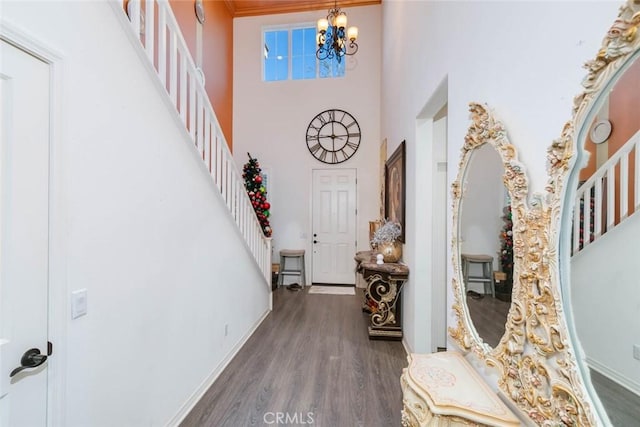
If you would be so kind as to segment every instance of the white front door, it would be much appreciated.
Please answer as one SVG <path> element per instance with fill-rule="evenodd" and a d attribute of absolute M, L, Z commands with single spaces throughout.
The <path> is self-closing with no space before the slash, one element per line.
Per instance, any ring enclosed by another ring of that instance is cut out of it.
<path fill-rule="evenodd" d="M 45 426 L 47 422 L 48 373 L 47 362 L 43 356 L 47 354 L 48 334 L 48 266 L 49 146 L 50 124 L 49 95 L 49 66 L 44 62 L 0 39 L 0 426 Z M 30 348 L 44 355 L 38 355 L 32 350 L 30 357 L 24 357 L 25 364 L 32 367 L 19 370 L 23 356 Z"/>
<path fill-rule="evenodd" d="M 313 170 L 312 210 L 313 214 L 312 224 L 313 229 L 312 283 L 340 284 L 355 284 L 354 257 L 356 250 L 356 169 L 330 169 L 328 170 Z"/>

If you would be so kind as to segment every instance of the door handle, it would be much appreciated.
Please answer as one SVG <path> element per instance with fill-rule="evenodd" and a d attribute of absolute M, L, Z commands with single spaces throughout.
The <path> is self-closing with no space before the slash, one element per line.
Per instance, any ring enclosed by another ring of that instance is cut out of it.
<path fill-rule="evenodd" d="M 21 359 L 21 366 L 17 367 L 10 373 L 10 377 L 14 376 L 20 372 L 26 369 L 33 368 L 37 367 L 43 364 L 47 359 L 47 355 L 41 354 L 40 350 L 36 348 L 33 348 L 26 351 L 23 355 Z"/>

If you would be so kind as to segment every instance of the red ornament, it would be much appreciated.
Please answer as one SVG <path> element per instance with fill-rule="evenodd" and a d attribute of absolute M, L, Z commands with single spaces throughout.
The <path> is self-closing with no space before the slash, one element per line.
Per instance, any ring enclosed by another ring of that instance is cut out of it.
<path fill-rule="evenodd" d="M 270 209 L 271 206 L 270 203 L 265 201 L 263 204 L 263 208 L 267 210 Z"/>
<path fill-rule="evenodd" d="M 262 177 L 259 175 L 255 177 L 255 182 L 259 184 L 262 182 Z"/>

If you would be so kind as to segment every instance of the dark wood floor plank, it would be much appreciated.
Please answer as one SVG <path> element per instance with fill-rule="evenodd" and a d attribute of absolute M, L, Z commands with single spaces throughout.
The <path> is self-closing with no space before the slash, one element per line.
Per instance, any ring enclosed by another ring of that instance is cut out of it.
<path fill-rule="evenodd" d="M 399 377 L 407 363 L 404 349 L 399 341 L 371 341 L 367 335 L 368 317 L 361 312 L 362 291 L 358 290 L 356 296 L 338 295 L 307 294 L 308 287 L 296 293 L 280 287 L 274 293 L 274 309 L 183 422 L 182 427 L 202 426 L 229 427 L 275 425 L 268 423 L 279 413 L 295 419 L 287 425 L 312 425 L 320 427 L 361 426 L 400 426 L 402 401 Z"/>
<path fill-rule="evenodd" d="M 636 427 L 640 426 L 640 396 L 633 393 L 607 377 L 591 369 L 591 377 L 594 388 L 596 390 L 613 426 L 620 427 Z"/>
<path fill-rule="evenodd" d="M 400 341 L 369 341 L 367 332 L 368 318 L 360 312 L 362 293 L 359 289 L 357 296 L 307 294 L 307 290 L 293 292 L 281 287 L 274 292 L 274 309 L 183 422 L 181 427 L 231 427 L 277 425 L 265 423 L 265 414 L 284 413 L 298 420 L 287 425 L 311 425 L 319 427 L 386 426 L 399 426 L 402 398 L 399 381 L 402 368 L 406 367 L 406 355 Z M 640 426 L 640 398 L 597 373 L 592 373 L 592 378 L 615 427 Z M 486 297 L 481 300 L 467 300 L 478 330 L 490 345 L 495 345 L 499 340 L 509 304 Z"/>
<path fill-rule="evenodd" d="M 478 299 L 467 295 L 466 300 L 470 316 L 478 334 L 491 348 L 496 347 L 504 334 L 507 316 L 511 303 L 499 300 L 488 295 L 481 295 Z"/>

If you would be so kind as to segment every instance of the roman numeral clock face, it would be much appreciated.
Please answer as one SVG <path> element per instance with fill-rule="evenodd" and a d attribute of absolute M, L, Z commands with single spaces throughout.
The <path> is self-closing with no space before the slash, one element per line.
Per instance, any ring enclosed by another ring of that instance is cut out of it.
<path fill-rule="evenodd" d="M 318 114 L 310 123 L 307 130 L 306 137 L 307 145 L 310 152 L 314 157 L 324 163 L 331 164 L 336 164 L 344 162 L 353 156 L 357 150 L 359 146 L 361 138 L 361 133 L 359 125 L 354 117 L 345 111 L 336 109 L 331 109 Z"/>

